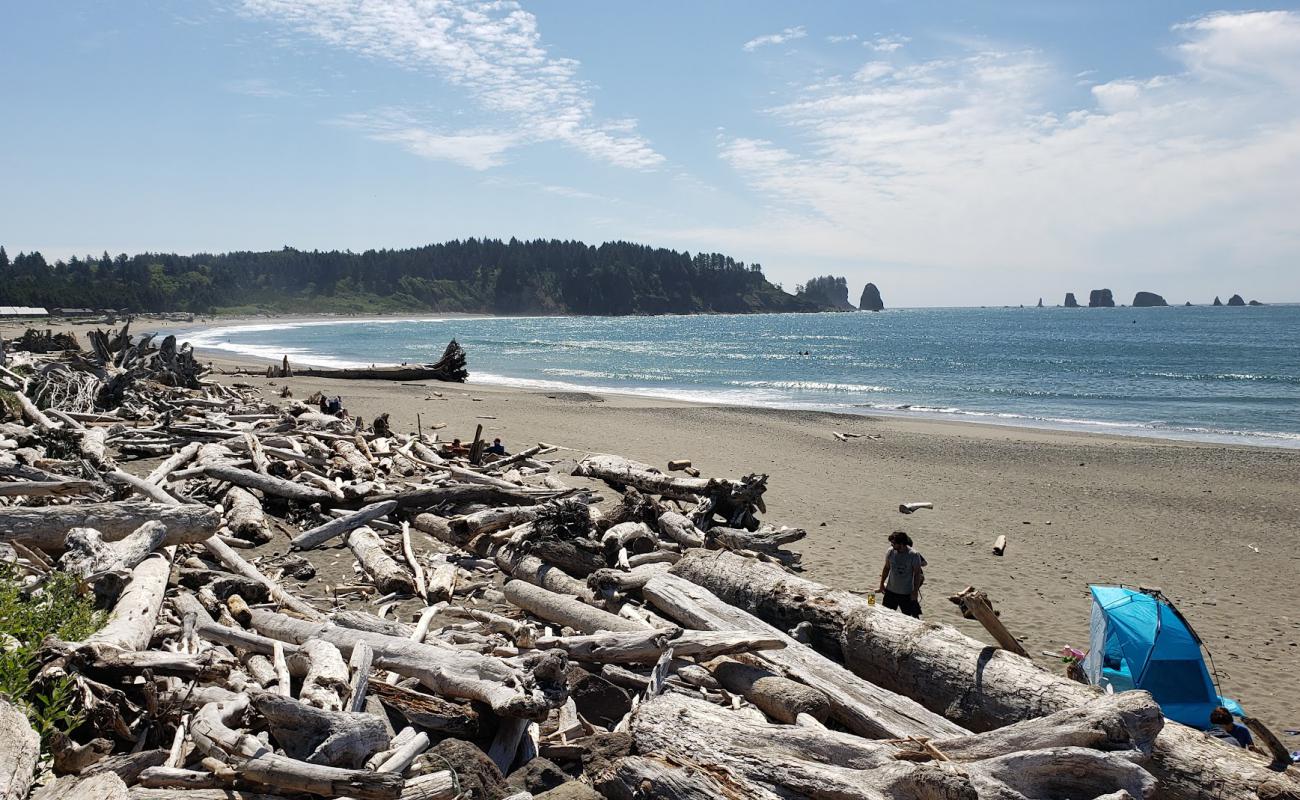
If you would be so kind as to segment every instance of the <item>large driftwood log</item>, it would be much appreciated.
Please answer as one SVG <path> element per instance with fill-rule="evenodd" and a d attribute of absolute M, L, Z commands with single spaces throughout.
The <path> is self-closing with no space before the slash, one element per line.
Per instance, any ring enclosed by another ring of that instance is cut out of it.
<path fill-rule="evenodd" d="M 500 569 L 512 578 L 525 581 L 555 593 L 590 601 L 594 601 L 595 595 L 586 583 L 571 576 L 558 567 L 548 564 L 536 556 L 528 554 L 516 548 L 503 548 L 496 553 L 495 562 Z"/>
<path fill-rule="evenodd" d="M 613 800 L 748 800 L 747 787 L 731 778 L 722 770 L 710 770 L 705 766 L 692 763 L 683 759 L 651 756 L 626 756 L 610 764 L 594 776 L 593 784 L 604 796 Z"/>
<path fill-rule="evenodd" d="M 723 660 L 711 666 L 711 672 L 721 686 L 731 693 L 741 695 L 769 716 L 780 722 L 793 724 L 801 714 L 806 714 L 821 722 L 825 722 L 829 715 L 831 706 L 828 699 L 821 691 L 783 677 L 770 670 L 731 660 Z"/>
<path fill-rule="evenodd" d="M 446 503 L 455 504 L 481 503 L 494 506 L 518 505 L 523 506 L 534 505 L 556 495 L 556 491 L 548 490 L 528 489 L 521 487 L 510 489 L 486 485 L 454 485 L 450 486 L 420 487 L 398 491 L 367 495 L 361 502 L 370 503 L 391 500 L 397 502 L 400 508 L 428 508 Z"/>
<path fill-rule="evenodd" d="M 288 661 L 298 660 L 299 669 L 304 675 L 299 697 L 305 704 L 327 711 L 341 712 L 347 703 L 350 686 L 348 667 L 337 647 L 328 642 L 320 640 L 307 640 Z"/>
<path fill-rule="evenodd" d="M 40 750 L 40 737 L 29 723 L 24 713 L 4 698 L 0 696 L 0 800 L 25 800 L 32 783 Z"/>
<path fill-rule="evenodd" d="M 1082 705 L 1098 695 L 1097 690 L 1043 670 L 1027 659 L 983 644 L 948 626 L 922 622 L 868 603 L 858 596 L 797 577 L 776 567 L 722 551 L 690 551 L 674 567 L 672 572 L 712 591 L 722 599 L 748 609 L 761 618 L 786 629 L 805 621 L 810 624 L 815 646 L 841 659 L 857 674 L 888 689 L 919 699 L 927 706 L 977 730 L 986 730 Z M 1205 786 L 1215 787 L 1222 797 L 1300 800 L 1300 780 L 1294 768 L 1281 774 L 1240 748 L 1231 747 L 1184 726 L 1170 722 L 1160 733 L 1150 767 L 1159 780 L 1158 799 L 1194 800 L 1205 796 Z"/>
<path fill-rule="evenodd" d="M 210 478 L 227 482 L 246 489 L 256 489 L 266 495 L 271 495 L 307 503 L 320 503 L 324 505 L 332 505 L 337 501 L 334 495 L 322 489 L 240 468 L 224 465 L 211 465 L 204 468 L 205 474 Z"/>
<path fill-rule="evenodd" d="M 362 767 L 370 756 L 388 747 L 389 735 L 384 720 L 371 714 L 328 711 L 273 693 L 259 693 L 252 697 L 253 705 L 267 721 L 275 738 L 282 746 L 289 757 L 311 763 L 355 769 Z"/>
<path fill-rule="evenodd" d="M 141 561 L 132 571 L 132 579 L 120 596 L 104 626 L 84 640 L 88 644 L 107 644 L 127 650 L 141 650 L 147 648 L 157 622 L 170 574 L 174 548 L 169 547 Z"/>
<path fill-rule="evenodd" d="M 688 760 L 741 781 L 753 798 L 832 797 L 844 800 L 909 800 L 913 798 L 947 798 L 1088 797 L 1124 791 L 1138 798 L 1150 797 L 1156 781 L 1125 752 L 1103 752 L 1085 747 L 1056 744 L 1049 730 L 1031 749 L 998 752 L 995 745 L 983 749 L 990 752 L 973 760 L 949 754 L 944 741 L 932 742 L 933 750 L 959 763 L 959 769 L 918 759 L 914 751 L 901 761 L 899 755 L 909 744 L 873 742 L 848 734 L 804 726 L 774 725 L 671 692 L 643 704 L 632 714 L 631 731 L 639 752 Z M 1124 737 L 1123 715 L 1113 715 L 1116 738 L 1103 743 L 1107 750 L 1136 746 L 1133 736 Z M 1146 717 L 1159 724 L 1159 716 L 1148 696 Z"/>
<path fill-rule="evenodd" d="M 348 546 L 366 574 L 370 576 L 381 593 L 415 594 L 415 585 L 412 576 L 404 569 L 385 551 L 383 543 L 378 534 L 368 527 L 363 526 L 350 532 L 347 539 Z"/>
<path fill-rule="evenodd" d="M 592 634 L 603 631 L 646 632 L 648 625 L 627 619 L 588 605 L 580 600 L 555 593 L 523 581 L 513 580 L 504 585 L 504 593 L 509 601 L 543 619 L 565 625 L 581 633 Z"/>
<path fill-rule="evenodd" d="M 573 474 L 601 479 L 616 486 L 631 486 L 641 491 L 658 494 L 671 499 L 701 500 L 703 505 L 693 514 L 696 525 L 706 529 L 715 514 L 722 517 L 730 526 L 752 530 L 758 526 L 753 512 L 764 510 L 762 496 L 766 489 L 766 475 L 750 475 L 738 480 L 694 478 L 681 478 L 664 474 L 652 467 L 617 456 L 601 454 L 587 456 L 575 469 Z"/>
<path fill-rule="evenodd" d="M 670 540 L 687 547 L 703 547 L 705 543 L 705 534 L 697 528 L 690 518 L 676 512 L 662 512 L 657 521 L 658 528 L 661 535 Z"/>
<path fill-rule="evenodd" d="M 346 516 L 331 520 L 317 527 L 302 533 L 292 539 L 291 546 L 296 549 L 311 549 L 335 537 L 344 535 L 373 521 L 387 515 L 398 508 L 396 501 L 385 501 L 368 505 Z"/>
<path fill-rule="evenodd" d="M 237 486 L 232 486 L 224 495 L 224 502 L 228 527 L 238 537 L 257 543 L 263 543 L 270 540 L 271 536 L 261 504 L 249 491 Z"/>
<path fill-rule="evenodd" d="M 738 631 L 696 631 L 672 628 L 625 632 L 607 632 L 589 635 L 538 637 L 534 645 L 538 649 L 563 649 L 572 660 L 601 663 L 656 663 L 665 651 L 671 649 L 676 657 L 690 657 L 702 660 L 724 655 L 782 648 L 785 643 L 774 637 Z"/>
<path fill-rule="evenodd" d="M 272 638 L 297 644 L 316 638 L 332 643 L 348 658 L 356 643 L 364 641 L 371 646 L 377 666 L 418 680 L 430 689 L 445 696 L 477 700 L 487 703 L 500 715 L 530 717 L 545 713 L 552 703 L 529 674 L 516 669 L 498 659 L 467 651 L 429 645 L 376 633 L 352 630 L 328 624 L 314 623 L 259 609 L 251 609 L 248 621 L 257 632 Z"/>
<path fill-rule="evenodd" d="M 241 695 L 227 702 L 208 704 L 195 714 L 190 731 L 200 751 L 206 755 L 235 764 L 245 779 L 281 789 L 330 797 L 349 796 L 366 800 L 396 800 L 400 795 L 404 782 L 402 776 L 311 764 L 277 754 L 257 738 L 231 727 L 248 706 L 248 696 Z"/>
<path fill-rule="evenodd" d="M 149 521 L 161 522 L 168 529 L 168 545 L 202 540 L 216 532 L 221 524 L 221 515 L 205 505 L 169 505 L 139 502 L 122 502 L 32 507 L 0 507 L 0 542 L 17 541 L 51 552 L 62 551 L 67 532 L 76 527 L 92 527 L 99 531 L 104 541 L 110 542 L 123 539 Z"/>
<path fill-rule="evenodd" d="M 645 597 L 679 623 L 696 629 L 745 631 L 779 639 L 787 645 L 782 649 L 756 653 L 755 657 L 787 677 L 804 683 L 823 692 L 831 700 L 833 716 L 856 734 L 873 737 L 952 736 L 966 734 L 966 730 L 907 697 L 895 694 L 863 680 L 829 659 L 742 610 L 726 603 L 703 588 L 672 574 L 654 577 L 642 590 Z"/>
<path fill-rule="evenodd" d="M 232 548 L 217 537 L 213 536 L 203 541 L 204 548 L 230 570 L 245 577 L 256 581 L 266 587 L 271 598 L 288 608 L 309 619 L 316 620 L 324 620 L 324 615 L 308 603 L 290 594 L 242 557 Z"/>

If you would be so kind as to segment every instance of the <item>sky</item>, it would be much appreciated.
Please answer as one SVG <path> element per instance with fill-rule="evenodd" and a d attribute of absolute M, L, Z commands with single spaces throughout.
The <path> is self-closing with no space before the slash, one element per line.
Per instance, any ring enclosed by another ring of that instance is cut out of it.
<path fill-rule="evenodd" d="M 845 275 L 853 300 L 870 280 L 893 306 L 1060 303 L 1066 292 L 1111 287 L 1120 303 L 1147 289 L 1179 304 L 1238 294 L 1267 301 L 1300 301 L 1300 7 L 1167 1 L 919 0 L 664 2 L 379 0 L 64 0 L 0 6 L 0 246 L 55 257 L 107 253 L 403 247 L 470 237 L 624 240 L 681 250 L 721 252 L 752 264 L 789 290 L 813 275 Z"/>

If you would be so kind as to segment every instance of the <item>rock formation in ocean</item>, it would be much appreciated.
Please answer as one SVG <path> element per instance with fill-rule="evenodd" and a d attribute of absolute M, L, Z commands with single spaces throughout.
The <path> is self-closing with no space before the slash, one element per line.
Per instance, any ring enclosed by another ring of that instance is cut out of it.
<path fill-rule="evenodd" d="M 1080 307 L 1073 292 L 1068 292 L 1065 297 L 1064 303 L 1064 307 L 1069 308 L 1076 308 Z"/>
<path fill-rule="evenodd" d="M 1091 291 L 1088 305 L 1090 308 L 1101 307 L 1114 307 L 1115 303 L 1110 289 L 1097 289 Z"/>
<path fill-rule="evenodd" d="M 878 287 L 873 283 L 867 283 L 862 292 L 859 305 L 860 310 L 877 312 L 884 309 L 884 305 Z"/>
<path fill-rule="evenodd" d="M 1044 307 L 1043 299 L 1040 297 L 1037 304 L 1037 307 L 1040 308 Z"/>
<path fill-rule="evenodd" d="M 1151 292 L 1138 291 L 1132 303 L 1132 307 L 1161 307 L 1169 305 L 1162 296 Z"/>
<path fill-rule="evenodd" d="M 1189 301 L 1188 301 L 1184 303 L 1186 307 L 1191 307 L 1194 305 Z"/>
<path fill-rule="evenodd" d="M 1227 303 L 1228 306 L 1245 306 L 1246 304 L 1242 296 L 1238 294 L 1232 295 Z"/>
<path fill-rule="evenodd" d="M 854 306 L 849 302 L 847 283 L 845 277 L 827 276 L 811 278 L 797 290 L 796 298 L 808 301 L 821 307 L 825 310 L 846 311 L 854 311 Z"/>
<path fill-rule="evenodd" d="M 1256 300 L 1252 300 L 1248 302 L 1248 306 L 1260 306 L 1267 305 L 1260 301 Z"/>
<path fill-rule="evenodd" d="M 1214 306 L 1222 306 L 1223 304 L 1219 296 L 1216 296 L 1212 304 Z"/>

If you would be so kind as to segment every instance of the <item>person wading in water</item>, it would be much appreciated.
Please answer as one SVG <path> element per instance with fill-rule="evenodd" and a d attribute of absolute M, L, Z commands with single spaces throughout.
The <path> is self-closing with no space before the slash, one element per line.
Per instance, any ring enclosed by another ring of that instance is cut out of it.
<path fill-rule="evenodd" d="M 883 593 L 883 604 L 886 608 L 900 611 L 905 614 L 916 618 L 920 617 L 919 591 L 925 580 L 923 569 L 927 564 L 923 556 L 912 548 L 913 543 L 908 534 L 902 531 L 894 531 L 888 538 L 891 548 L 887 551 L 878 591 Z"/>

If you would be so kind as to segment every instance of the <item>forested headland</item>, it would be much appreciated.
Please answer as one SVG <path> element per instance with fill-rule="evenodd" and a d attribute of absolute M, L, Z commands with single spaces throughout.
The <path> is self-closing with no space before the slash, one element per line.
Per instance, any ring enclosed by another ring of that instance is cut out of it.
<path fill-rule="evenodd" d="M 470 239 L 405 249 L 350 251 L 305 251 L 287 247 L 276 251 L 183 255 L 159 253 L 78 258 L 49 262 L 36 251 L 11 257 L 0 247 L 0 305 L 112 308 L 136 313 L 160 311 L 223 312 L 319 312 L 352 313 L 431 310 L 507 314 L 583 314 L 598 315 L 812 311 L 829 310 L 815 297 L 790 295 L 764 277 L 759 263 L 747 265 L 723 254 L 681 252 L 626 242 L 588 245 L 578 241 Z"/>

